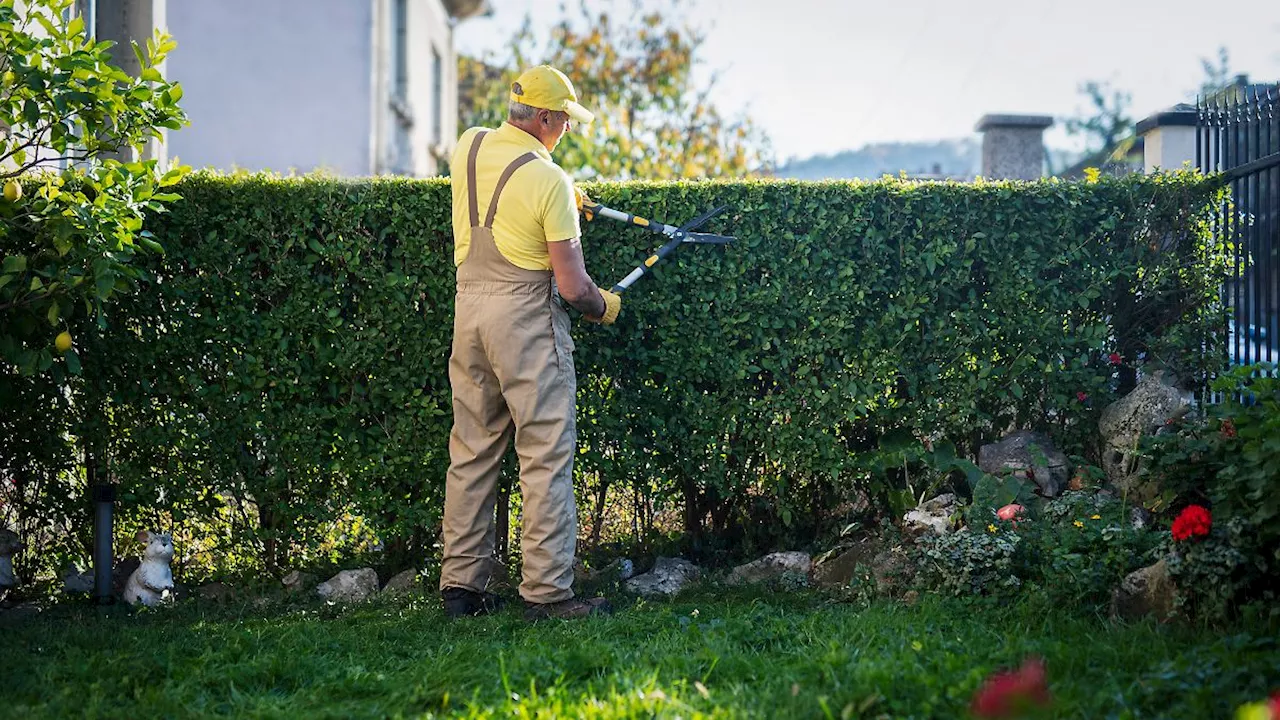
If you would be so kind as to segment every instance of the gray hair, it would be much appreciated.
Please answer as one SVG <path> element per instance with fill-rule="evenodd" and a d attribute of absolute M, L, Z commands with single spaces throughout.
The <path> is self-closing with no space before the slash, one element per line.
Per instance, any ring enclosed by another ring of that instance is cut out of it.
<path fill-rule="evenodd" d="M 508 120 L 513 121 L 520 122 L 534 119 L 539 109 L 529 105 L 514 101 L 510 101 L 508 107 Z M 550 111 L 553 118 L 557 118 L 561 121 L 568 120 L 569 118 L 568 114 L 562 111 Z"/>
<path fill-rule="evenodd" d="M 520 102 L 510 101 L 508 108 L 508 120 L 517 121 L 526 121 L 534 118 L 538 109 Z"/>

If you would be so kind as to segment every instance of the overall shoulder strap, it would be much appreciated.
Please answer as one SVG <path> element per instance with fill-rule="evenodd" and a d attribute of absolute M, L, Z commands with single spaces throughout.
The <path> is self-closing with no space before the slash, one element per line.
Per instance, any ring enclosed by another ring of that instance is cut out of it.
<path fill-rule="evenodd" d="M 474 138 L 468 155 L 467 166 L 467 186 L 470 226 L 475 228 L 479 223 L 479 218 L 477 192 L 476 168 L 478 153 L 482 142 L 489 131 L 481 130 Z"/>
<path fill-rule="evenodd" d="M 504 186 L 517 169 L 537 158 L 536 153 L 528 152 L 512 161 L 504 170 L 499 179 L 494 191 L 483 227 L 491 229 L 494 221 L 499 199 Z"/>

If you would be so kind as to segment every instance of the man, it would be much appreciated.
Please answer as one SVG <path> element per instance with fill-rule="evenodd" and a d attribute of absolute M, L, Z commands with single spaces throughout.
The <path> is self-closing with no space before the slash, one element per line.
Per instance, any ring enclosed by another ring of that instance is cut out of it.
<path fill-rule="evenodd" d="M 472 127 L 461 136 L 451 164 L 457 285 L 453 349 L 449 367 L 454 417 L 443 524 L 445 544 L 440 589 L 449 617 L 487 614 L 497 609 L 501 600 L 488 591 L 493 565 L 495 498 L 501 460 L 513 435 L 519 460 L 523 512 L 521 593 L 527 619 L 577 618 L 609 611 L 604 599 L 579 600 L 571 589 L 577 529 L 571 470 L 576 440 L 575 407 L 576 384 L 568 317 L 556 294 L 591 321 L 612 324 L 620 313 L 620 296 L 596 287 L 583 265 L 578 214 L 582 196 L 549 155 L 573 122 L 590 123 L 594 116 L 579 104 L 571 81 L 558 70 L 544 65 L 525 71 L 511 87 L 508 121 L 496 130 Z"/>

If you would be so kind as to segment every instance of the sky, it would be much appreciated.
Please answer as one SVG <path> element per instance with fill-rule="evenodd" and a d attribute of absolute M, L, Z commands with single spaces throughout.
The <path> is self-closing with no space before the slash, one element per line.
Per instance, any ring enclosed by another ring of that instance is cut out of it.
<path fill-rule="evenodd" d="M 708 36 L 699 56 L 701 77 L 718 76 L 712 100 L 724 113 L 747 113 L 770 137 L 777 160 L 833 153 L 877 142 L 912 141 L 974 136 L 974 126 L 985 113 L 1026 113 L 1067 117 L 1087 108 L 1078 86 L 1086 80 L 1108 81 L 1132 95 L 1135 120 L 1192 97 L 1203 76 L 1201 58 L 1216 59 L 1220 46 L 1229 49 L 1231 69 L 1257 82 L 1280 82 L 1280 0 L 1066 0 L 782 0 L 640 0 L 644 5 L 666 10 L 674 7 Z M 459 53 L 503 56 L 513 34 L 528 13 L 539 27 L 549 27 L 562 17 L 562 0 L 490 0 L 493 16 L 463 21 L 454 32 Z M 1048 145 L 1075 148 L 1060 122 L 1045 135 Z M 632 0 L 591 0 L 590 6 L 628 13 Z"/>

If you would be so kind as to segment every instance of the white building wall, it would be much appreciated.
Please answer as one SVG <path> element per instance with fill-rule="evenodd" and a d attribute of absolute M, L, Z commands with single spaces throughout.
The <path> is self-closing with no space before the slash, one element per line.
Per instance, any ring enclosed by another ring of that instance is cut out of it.
<path fill-rule="evenodd" d="M 183 104 L 192 126 L 169 133 L 169 156 L 194 167 L 308 172 L 317 168 L 348 176 L 369 175 L 375 168 L 370 152 L 373 60 L 373 3 L 381 0 L 170 0 L 167 10 L 168 29 L 179 45 L 166 62 L 166 75 L 184 86 Z"/>
<path fill-rule="evenodd" d="M 375 59 L 372 76 L 374 102 L 371 111 L 374 134 L 370 139 L 371 151 L 376 159 L 375 173 L 399 173 L 422 176 L 439 174 L 452 151 L 457 135 L 457 65 L 450 18 L 440 0 L 372 0 L 374 12 L 373 42 Z M 407 101 L 403 107 L 410 119 L 408 153 L 397 147 L 397 126 L 404 121 L 402 114 L 393 110 L 396 63 L 395 25 L 397 21 L 396 5 L 405 1 L 407 13 Z M 439 66 L 439 90 L 436 85 L 437 62 Z"/>

